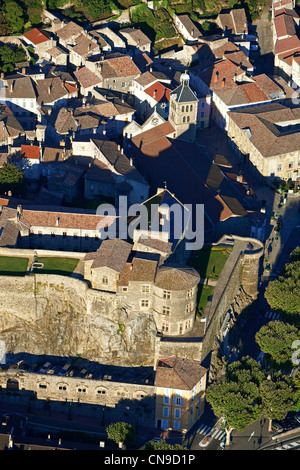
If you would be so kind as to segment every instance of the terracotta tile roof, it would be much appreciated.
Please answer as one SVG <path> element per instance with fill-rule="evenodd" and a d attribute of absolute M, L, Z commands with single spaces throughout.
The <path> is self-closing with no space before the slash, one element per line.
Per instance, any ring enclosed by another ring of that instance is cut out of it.
<path fill-rule="evenodd" d="M 108 240 L 103 240 L 99 248 L 96 252 L 89 253 L 85 256 L 84 261 L 93 260 L 92 268 L 107 267 L 117 272 L 121 273 L 125 266 L 132 249 L 132 245 L 123 240 L 119 239 L 106 239 Z"/>
<path fill-rule="evenodd" d="M 102 78 L 99 77 L 93 73 L 86 67 L 83 67 L 78 70 L 74 72 L 75 77 L 76 77 L 80 84 L 83 88 L 88 88 L 93 86 L 100 85 L 102 82 Z"/>
<path fill-rule="evenodd" d="M 137 46 L 142 46 L 151 43 L 151 40 L 138 28 L 121 28 L 119 32 L 121 35 L 130 36 Z"/>
<path fill-rule="evenodd" d="M 49 40 L 49 37 L 47 32 L 43 32 L 36 28 L 34 28 L 28 32 L 23 34 L 23 38 L 24 37 L 31 42 L 36 45 L 47 41 Z"/>
<path fill-rule="evenodd" d="M 188 15 L 182 14 L 184 15 L 177 15 L 178 18 L 183 25 L 186 29 L 190 35 L 196 38 L 202 36 L 202 35 L 201 31 L 197 28 L 193 21 L 192 21 Z"/>
<path fill-rule="evenodd" d="M 261 75 L 257 79 L 254 77 L 250 80 L 241 80 L 237 77 L 244 74 L 242 70 L 228 59 L 224 59 L 217 63 L 213 66 L 198 74 L 199 78 L 206 83 L 227 106 L 231 106 L 241 104 L 246 104 L 270 100 L 273 97 L 284 97 L 282 89 L 273 81 L 265 75 Z M 234 79 L 236 75 L 237 80 Z"/>
<path fill-rule="evenodd" d="M 7 98 L 30 98 L 35 99 L 37 95 L 31 78 L 27 76 L 20 76 L 19 78 L 13 79 L 6 79 L 2 80 L 5 86 L 3 92 Z"/>
<path fill-rule="evenodd" d="M 0 236 L 0 247 L 15 247 L 17 243 L 19 235 L 20 235 L 20 230 L 19 226 L 15 222 L 7 219 L 2 228 L 3 228 L 2 232 Z"/>
<path fill-rule="evenodd" d="M 297 127 L 288 129 L 279 127 L 278 123 L 290 121 L 290 124 L 298 121 L 300 117 L 300 107 L 289 108 L 279 103 L 271 103 L 268 105 L 263 105 L 239 111 L 229 112 L 229 116 L 237 125 L 241 129 L 249 129 L 251 134 L 250 141 L 265 158 L 296 151 L 300 148 L 300 133 Z"/>
<path fill-rule="evenodd" d="M 66 41 L 74 36 L 79 36 L 83 30 L 83 28 L 71 21 L 64 25 L 63 27 L 56 31 L 56 35 L 61 39 L 65 41 Z"/>
<path fill-rule="evenodd" d="M 172 249 L 172 243 L 157 239 L 148 237 L 149 238 L 146 238 L 142 237 L 138 239 L 138 244 L 147 247 L 164 254 L 168 255 L 171 253 Z"/>
<path fill-rule="evenodd" d="M 279 15 L 281 16 L 276 16 L 274 19 L 274 24 L 276 32 L 277 38 L 280 39 L 281 37 L 288 36 L 293 36 L 297 33 L 296 32 L 294 21 L 292 17 L 288 15 Z"/>
<path fill-rule="evenodd" d="M 22 216 L 31 227 L 59 227 L 68 229 L 97 230 L 98 228 L 98 224 L 102 223 L 104 227 L 108 218 L 94 214 L 90 214 L 70 212 L 58 211 L 27 209 L 24 208 Z"/>
<path fill-rule="evenodd" d="M 200 281 L 200 276 L 198 272 L 193 268 L 187 267 L 183 267 L 172 265 L 167 265 L 167 264 L 159 267 L 156 274 L 155 285 L 161 289 L 173 291 L 186 290 L 197 286 Z"/>
<path fill-rule="evenodd" d="M 150 96 L 154 98 L 158 103 L 163 102 L 169 102 L 170 100 L 170 93 L 174 90 L 168 86 L 159 82 L 158 82 L 154 84 L 149 86 L 150 87 L 145 88 L 145 92 Z"/>
<path fill-rule="evenodd" d="M 276 41 L 275 48 L 275 54 L 279 54 L 284 52 L 288 52 L 294 50 L 299 49 L 300 43 L 299 39 L 296 35 L 291 37 L 282 39 Z"/>
<path fill-rule="evenodd" d="M 216 59 L 224 59 L 228 58 L 229 59 L 236 65 L 246 69 L 251 69 L 254 67 L 253 66 L 243 51 L 241 50 L 234 44 L 230 41 L 227 42 L 227 43 L 215 49 L 214 49 L 213 53 Z"/>
<path fill-rule="evenodd" d="M 36 160 L 38 160 L 40 159 L 41 149 L 39 146 L 29 145 L 21 145 L 21 157 L 24 158 Z"/>
<path fill-rule="evenodd" d="M 148 86 L 154 82 L 158 81 L 157 80 L 157 79 L 150 71 L 146 71 L 146 72 L 142 74 L 134 80 L 142 86 L 144 87 Z"/>
<path fill-rule="evenodd" d="M 82 34 L 76 39 L 76 43 L 71 49 L 78 54 L 82 56 L 84 56 L 89 53 L 93 51 L 95 49 L 99 49 L 99 46 L 84 34 Z"/>
<path fill-rule="evenodd" d="M 55 77 L 51 78 L 48 78 L 37 81 L 36 86 L 37 91 L 38 95 L 38 104 L 45 104 L 54 102 L 64 97 L 68 97 L 68 95 L 74 94 L 76 95 L 78 91 L 78 88 L 72 85 L 66 83 L 59 77 Z"/>
<path fill-rule="evenodd" d="M 76 121 L 73 116 L 73 113 L 65 108 L 61 108 L 59 112 L 58 113 L 55 123 L 55 127 L 56 131 L 60 134 L 64 134 L 69 132 L 70 131 L 76 131 L 78 127 Z"/>
<path fill-rule="evenodd" d="M 46 163 L 49 162 L 60 162 L 65 160 L 65 150 L 62 148 L 57 148 L 46 146 L 43 151 L 43 159 L 42 161 Z"/>
<path fill-rule="evenodd" d="M 123 77 L 136 76 L 140 75 L 140 71 L 132 59 L 129 55 L 119 55 L 121 56 L 108 58 L 103 61 L 101 73 L 104 78 Z"/>
<path fill-rule="evenodd" d="M 0 105 L 0 137 L 9 137 L 7 136 L 17 137 L 21 132 L 22 134 L 25 132 L 23 128 L 10 109 L 6 104 L 2 104 L 4 105 Z"/>
<path fill-rule="evenodd" d="M 247 33 L 248 31 L 247 20 L 246 16 L 245 9 L 241 8 L 239 9 L 232 9 L 230 13 L 233 20 L 234 29 L 234 33 L 236 34 L 240 34 Z"/>
<path fill-rule="evenodd" d="M 63 49 L 58 46 L 57 46 L 50 48 L 45 51 L 52 57 L 55 58 L 63 54 L 68 54 Z"/>
<path fill-rule="evenodd" d="M 132 263 L 132 267 L 130 273 L 129 282 L 146 282 L 153 283 L 155 279 L 155 276 L 157 268 L 157 260 L 150 259 L 146 259 L 134 257 Z"/>
<path fill-rule="evenodd" d="M 132 138 L 132 142 L 139 148 L 143 147 L 142 146 L 150 144 L 155 142 L 175 132 L 175 131 L 172 125 L 167 121 L 168 122 L 166 122 L 146 131 L 141 133 L 137 135 Z"/>
<path fill-rule="evenodd" d="M 206 375 L 207 371 L 201 364 L 199 361 L 194 360 L 183 357 L 174 356 L 167 358 L 158 360 L 157 363 L 154 386 L 164 388 L 182 390 L 192 390 L 195 385 Z"/>

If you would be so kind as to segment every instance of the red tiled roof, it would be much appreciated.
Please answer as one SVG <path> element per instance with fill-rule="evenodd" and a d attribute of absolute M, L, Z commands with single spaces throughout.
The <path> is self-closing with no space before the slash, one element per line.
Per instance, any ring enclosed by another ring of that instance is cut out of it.
<path fill-rule="evenodd" d="M 286 36 L 294 36 L 296 33 L 294 22 L 293 18 L 291 16 L 287 15 L 281 15 L 274 18 L 274 24 L 277 36 L 279 38 Z"/>
<path fill-rule="evenodd" d="M 291 51 L 299 48 L 300 44 L 300 40 L 299 39 L 296 35 L 291 37 L 278 40 L 277 41 L 275 45 L 275 54 L 279 54 L 285 52 Z"/>
<path fill-rule="evenodd" d="M 39 160 L 40 156 L 40 148 L 39 146 L 29 145 L 21 145 L 21 155 L 23 158 Z"/>
<path fill-rule="evenodd" d="M 145 89 L 145 91 L 148 95 L 152 97 L 158 102 L 165 102 L 170 100 L 170 94 L 172 90 L 161 83 L 160 82 L 156 82 Z"/>
<path fill-rule="evenodd" d="M 115 76 L 120 77 L 124 77 L 138 75 L 141 73 L 140 71 L 133 61 L 130 56 L 126 55 L 122 56 L 116 57 L 106 59 L 103 63 L 102 75 L 106 78 Z"/>
<path fill-rule="evenodd" d="M 101 78 L 100 78 L 93 73 L 87 68 L 83 67 L 77 71 L 74 72 L 75 77 L 76 77 L 80 84 L 83 88 L 86 88 L 100 84 L 102 82 Z"/>
<path fill-rule="evenodd" d="M 155 386 L 159 387 L 183 390 L 191 390 L 201 379 L 207 373 L 207 369 L 204 368 L 199 361 L 180 357 L 174 356 L 164 359 L 158 360 L 155 378 Z"/>
<path fill-rule="evenodd" d="M 36 28 L 35 28 L 28 32 L 23 35 L 26 39 L 30 41 L 34 44 L 39 44 L 49 40 L 48 36 L 47 36 L 41 32 L 41 31 Z"/>

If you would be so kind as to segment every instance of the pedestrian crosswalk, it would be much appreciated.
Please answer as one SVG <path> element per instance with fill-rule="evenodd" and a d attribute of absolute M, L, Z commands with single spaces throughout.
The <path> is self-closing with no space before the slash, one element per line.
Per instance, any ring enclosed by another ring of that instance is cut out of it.
<path fill-rule="evenodd" d="M 284 450 L 299 449 L 300 447 L 300 442 L 299 440 L 297 441 L 291 442 L 283 444 L 281 444 L 278 446 L 273 449 L 275 450 Z"/>
<path fill-rule="evenodd" d="M 213 429 L 213 427 L 204 425 L 202 425 L 198 428 L 197 433 L 202 434 L 205 436 L 211 435 L 212 438 L 220 440 L 224 439 L 224 430 L 217 429 Z"/>
<path fill-rule="evenodd" d="M 280 319 L 280 315 L 279 314 L 275 312 L 275 313 L 271 311 L 268 311 L 267 313 L 266 311 L 265 318 L 267 318 L 271 320 L 278 320 Z"/>

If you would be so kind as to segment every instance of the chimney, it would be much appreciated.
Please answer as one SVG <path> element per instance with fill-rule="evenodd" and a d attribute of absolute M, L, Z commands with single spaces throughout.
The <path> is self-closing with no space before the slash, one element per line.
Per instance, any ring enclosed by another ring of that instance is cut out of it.
<path fill-rule="evenodd" d="M 225 85 L 225 83 L 226 79 L 224 78 L 223 77 L 222 83 L 222 87 L 226 86 Z"/>
<path fill-rule="evenodd" d="M 26 74 L 26 69 L 24 66 L 22 69 L 22 74 Z"/>
<path fill-rule="evenodd" d="M 219 72 L 217 71 L 214 77 L 214 82 L 216 83 L 218 80 Z"/>
<path fill-rule="evenodd" d="M 133 160 L 131 157 L 129 160 L 130 166 L 133 166 Z"/>
<path fill-rule="evenodd" d="M 19 204 L 17 207 L 17 211 L 16 216 L 17 221 L 19 221 L 21 217 L 22 213 L 22 205 Z"/>
<path fill-rule="evenodd" d="M 123 156 L 124 153 L 124 149 L 122 147 L 121 149 L 121 153 Z"/>
<path fill-rule="evenodd" d="M 56 222 L 56 226 L 60 225 L 59 224 L 60 217 L 57 217 Z"/>

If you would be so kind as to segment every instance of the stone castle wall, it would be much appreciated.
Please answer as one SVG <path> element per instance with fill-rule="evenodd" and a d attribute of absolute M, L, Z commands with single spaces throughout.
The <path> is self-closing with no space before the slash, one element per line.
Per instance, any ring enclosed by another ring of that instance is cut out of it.
<path fill-rule="evenodd" d="M 0 340 L 4 341 L 6 351 L 15 353 L 26 352 L 33 355 L 82 356 L 90 360 L 106 364 L 122 365 L 153 365 L 155 344 L 156 326 L 151 315 L 147 314 L 136 314 L 123 306 L 115 294 L 89 289 L 85 282 L 71 277 L 45 274 L 37 274 L 20 277 L 8 276 L 0 276 Z"/>

